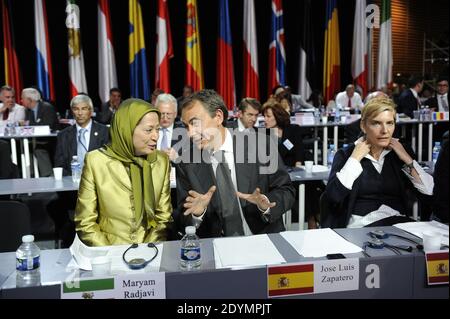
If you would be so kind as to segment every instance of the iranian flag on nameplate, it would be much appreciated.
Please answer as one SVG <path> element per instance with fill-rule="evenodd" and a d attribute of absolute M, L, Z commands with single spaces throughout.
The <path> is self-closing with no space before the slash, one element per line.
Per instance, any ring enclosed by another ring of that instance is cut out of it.
<path fill-rule="evenodd" d="M 108 278 L 94 278 L 80 279 L 63 282 L 61 285 L 61 299 L 166 299 L 165 273 L 161 272 L 148 272 L 150 273 L 129 274 Z"/>
<path fill-rule="evenodd" d="M 427 277 L 428 285 L 436 285 L 447 284 L 448 286 L 449 280 L 449 250 L 444 251 L 426 252 L 426 259 Z"/>

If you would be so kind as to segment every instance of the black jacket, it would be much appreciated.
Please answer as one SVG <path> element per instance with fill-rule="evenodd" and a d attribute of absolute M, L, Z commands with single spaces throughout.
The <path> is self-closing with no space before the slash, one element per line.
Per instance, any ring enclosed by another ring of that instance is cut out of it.
<path fill-rule="evenodd" d="M 58 129 L 58 122 L 56 112 L 54 106 L 48 103 L 43 101 L 39 101 L 37 106 L 38 108 L 36 119 L 35 119 L 33 110 L 27 109 L 26 112 L 26 120 L 28 120 L 31 125 L 49 125 L 52 130 Z"/>

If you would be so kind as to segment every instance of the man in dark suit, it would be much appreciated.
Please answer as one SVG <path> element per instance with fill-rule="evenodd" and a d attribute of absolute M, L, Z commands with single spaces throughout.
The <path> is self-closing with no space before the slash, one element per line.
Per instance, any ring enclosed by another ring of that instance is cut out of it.
<path fill-rule="evenodd" d="M 251 98 L 243 98 L 238 106 L 239 111 L 237 120 L 228 122 L 227 127 L 237 129 L 241 132 L 248 130 L 253 130 L 256 124 L 258 116 L 261 110 L 261 103 L 257 99 Z"/>
<path fill-rule="evenodd" d="M 96 117 L 99 122 L 103 124 L 110 124 L 112 120 L 113 116 L 117 110 L 121 102 L 121 90 L 117 88 L 111 88 L 110 91 L 110 95 L 109 100 L 101 105 L 101 112 Z"/>
<path fill-rule="evenodd" d="M 105 125 L 95 122 L 91 119 L 93 111 L 93 104 L 91 99 L 86 95 L 77 95 L 72 100 L 70 105 L 76 124 L 66 128 L 58 134 L 55 158 L 55 167 L 63 167 L 63 175 L 71 175 L 71 163 L 73 156 L 77 156 L 82 165 L 86 152 L 97 149 L 108 143 L 109 139 L 109 134 L 108 129 Z M 49 212 L 55 223 L 55 231 L 57 236 L 63 240 L 63 247 L 69 246 L 74 237 L 74 224 L 70 220 L 68 211 L 75 208 L 77 196 L 77 192 L 59 192 L 57 201 L 51 202 L 48 206 Z"/>
<path fill-rule="evenodd" d="M 403 113 L 413 119 L 413 111 L 420 109 L 420 104 L 419 95 L 423 88 L 423 77 L 419 76 L 411 76 L 408 81 L 408 85 L 409 89 L 404 90 L 399 97 L 397 109 L 397 113 Z"/>
<path fill-rule="evenodd" d="M 48 125 L 52 131 L 58 129 L 58 122 L 56 112 L 54 106 L 46 102 L 41 100 L 41 94 L 36 88 L 26 88 L 22 90 L 21 100 L 22 98 L 22 104 L 26 109 L 26 115 L 25 120 L 29 121 L 29 125 L 34 126 L 41 126 Z M 37 160 L 40 176 L 46 177 L 52 175 L 52 163 L 51 159 L 54 153 L 54 148 L 55 146 L 54 139 L 50 138 L 41 138 L 36 141 L 36 146 L 33 151 Z"/>
<path fill-rule="evenodd" d="M 448 92 L 449 88 L 448 78 L 444 77 L 442 77 L 438 79 L 437 84 L 437 95 L 429 99 L 425 102 L 425 105 L 427 105 L 432 109 L 437 112 L 448 112 L 449 110 Z"/>
<path fill-rule="evenodd" d="M 173 215 L 180 231 L 184 231 L 185 226 L 194 224 L 197 228 L 197 234 L 202 237 L 237 236 L 278 232 L 285 230 L 282 218 L 283 214 L 291 208 L 294 202 L 295 191 L 279 156 L 275 143 L 258 143 L 260 138 L 265 139 L 267 135 L 253 132 L 239 133 L 234 134 L 224 126 L 228 113 L 222 98 L 213 90 L 202 90 L 187 98 L 182 109 L 182 119 L 192 143 L 185 147 L 176 165 L 177 173 L 177 191 L 178 209 Z M 270 157 L 263 158 L 268 150 Z"/>
<path fill-rule="evenodd" d="M 162 93 L 156 98 L 155 107 L 159 110 L 161 115 L 160 122 L 160 131 L 157 145 L 157 149 L 164 151 L 169 157 L 172 162 L 178 155 L 179 148 L 180 148 L 178 143 L 182 141 L 184 137 L 187 138 L 185 129 L 182 123 L 175 121 L 177 114 L 177 101 L 175 97 L 170 94 Z"/>

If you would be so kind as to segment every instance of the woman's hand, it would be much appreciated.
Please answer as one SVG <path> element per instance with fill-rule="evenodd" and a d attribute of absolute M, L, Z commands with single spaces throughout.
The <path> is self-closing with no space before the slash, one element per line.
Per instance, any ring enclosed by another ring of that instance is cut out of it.
<path fill-rule="evenodd" d="M 390 144 L 389 143 L 389 148 L 393 150 L 402 161 L 406 164 L 410 164 L 413 162 L 413 158 L 408 154 L 401 143 L 396 139 L 392 138 Z"/>
<path fill-rule="evenodd" d="M 369 154 L 371 148 L 371 144 L 370 144 L 365 140 L 360 140 L 359 143 L 356 144 L 351 156 L 352 157 L 359 161 L 360 161 L 368 154 Z"/>

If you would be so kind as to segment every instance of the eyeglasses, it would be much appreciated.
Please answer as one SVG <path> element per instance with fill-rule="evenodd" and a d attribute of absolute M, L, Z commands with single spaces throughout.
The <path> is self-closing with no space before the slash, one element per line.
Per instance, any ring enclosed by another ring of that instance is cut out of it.
<path fill-rule="evenodd" d="M 133 243 L 125 252 L 124 252 L 122 257 L 124 262 L 125 262 L 130 269 L 140 269 L 144 268 L 152 261 L 156 258 L 159 252 L 158 248 L 157 247 L 154 243 L 149 243 L 146 245 L 150 248 L 153 248 L 155 251 L 154 255 L 151 259 L 147 260 L 146 260 L 142 258 L 135 258 L 128 261 L 127 261 L 125 257 L 127 253 L 130 249 L 134 249 L 138 248 L 138 244 Z"/>
<path fill-rule="evenodd" d="M 165 118 L 169 119 L 173 117 L 174 113 L 161 113 L 161 118 L 165 117 Z"/>

